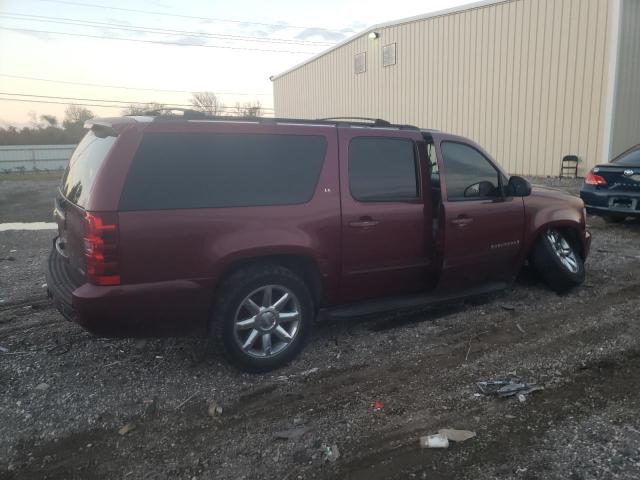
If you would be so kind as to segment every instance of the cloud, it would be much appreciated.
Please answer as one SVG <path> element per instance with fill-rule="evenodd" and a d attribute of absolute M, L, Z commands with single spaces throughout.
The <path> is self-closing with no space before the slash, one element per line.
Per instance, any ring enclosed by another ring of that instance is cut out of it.
<path fill-rule="evenodd" d="M 108 37 L 123 38 L 123 35 L 122 35 L 120 30 L 108 28 L 109 27 L 95 27 L 97 33 L 103 36 Z"/>
<path fill-rule="evenodd" d="M 241 23 L 237 26 L 242 30 L 242 34 L 246 35 L 264 37 L 268 37 L 273 34 L 280 31 L 285 30 L 289 28 L 289 23 L 282 21 L 278 21 L 272 25 L 259 25 L 248 23 Z"/>
<path fill-rule="evenodd" d="M 206 37 L 190 36 L 183 36 L 175 38 L 171 42 L 182 45 L 198 45 L 202 46 L 208 44 L 208 41 Z"/>
<path fill-rule="evenodd" d="M 107 23 L 118 24 L 129 26 L 133 25 L 128 21 L 127 20 L 110 17 L 107 17 L 106 20 Z"/>
<path fill-rule="evenodd" d="M 350 24 L 346 27 L 338 31 L 340 31 L 346 33 L 355 33 L 363 30 L 370 26 L 370 25 L 367 24 L 359 21 L 355 21 Z"/>
<path fill-rule="evenodd" d="M 296 35 L 295 39 L 306 40 L 319 40 L 333 41 L 337 42 L 343 40 L 348 36 L 346 34 L 340 31 L 333 31 L 321 28 L 306 28 Z"/>
<path fill-rule="evenodd" d="M 40 40 L 52 40 L 53 38 L 52 36 L 46 33 L 33 31 L 22 30 L 17 33 L 20 33 L 24 35 L 30 36 Z"/>

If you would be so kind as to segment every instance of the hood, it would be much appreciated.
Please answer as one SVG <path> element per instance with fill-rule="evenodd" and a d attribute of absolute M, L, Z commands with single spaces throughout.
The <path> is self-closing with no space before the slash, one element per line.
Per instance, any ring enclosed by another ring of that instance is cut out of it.
<path fill-rule="evenodd" d="M 584 205 L 582 199 L 577 196 L 560 189 L 556 188 L 539 185 L 532 185 L 532 191 L 530 197 L 525 197 L 525 201 L 529 198 L 534 199 L 538 198 L 542 199 L 546 199 L 547 202 L 552 200 L 581 209 Z"/>
<path fill-rule="evenodd" d="M 532 191 L 531 195 L 556 198 L 563 197 L 571 197 L 572 195 L 563 190 L 557 188 L 540 185 L 532 184 Z"/>

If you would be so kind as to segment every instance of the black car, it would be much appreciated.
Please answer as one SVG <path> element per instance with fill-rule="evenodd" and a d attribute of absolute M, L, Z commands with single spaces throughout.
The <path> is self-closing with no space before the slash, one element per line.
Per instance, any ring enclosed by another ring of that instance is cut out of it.
<path fill-rule="evenodd" d="M 595 166 L 586 176 L 580 195 L 585 204 L 588 213 L 603 216 L 605 220 L 612 222 L 620 222 L 631 216 L 640 217 L 640 143 L 615 158 L 609 163 Z"/>

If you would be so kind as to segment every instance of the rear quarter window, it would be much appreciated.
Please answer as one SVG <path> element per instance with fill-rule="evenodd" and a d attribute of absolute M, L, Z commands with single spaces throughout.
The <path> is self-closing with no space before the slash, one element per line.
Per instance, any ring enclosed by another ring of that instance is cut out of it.
<path fill-rule="evenodd" d="M 74 151 L 62 179 L 60 190 L 67 200 L 81 207 L 85 207 L 95 180 L 97 173 L 118 137 L 110 136 L 102 137 L 96 136 L 93 131 L 89 131 L 83 138 Z"/>
<path fill-rule="evenodd" d="M 125 211 L 138 210 L 179 209 L 298 204 L 309 201 L 314 193 L 326 152 L 326 139 L 320 136 L 247 134 L 160 134 L 154 133 L 145 135 L 135 156 L 122 193 L 119 209 Z"/>

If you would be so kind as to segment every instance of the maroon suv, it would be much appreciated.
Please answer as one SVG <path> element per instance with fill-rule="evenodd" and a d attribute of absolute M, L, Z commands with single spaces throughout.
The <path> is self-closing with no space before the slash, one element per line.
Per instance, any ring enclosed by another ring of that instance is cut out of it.
<path fill-rule="evenodd" d="M 263 371 L 278 367 L 298 354 L 308 339 L 316 316 L 344 317 L 414 307 L 498 290 L 510 285 L 525 262 L 530 261 L 546 283 L 559 292 L 581 283 L 590 242 L 582 200 L 554 189 L 533 187 L 521 177 L 508 176 L 480 146 L 460 136 L 379 121 L 267 119 L 238 119 L 207 117 L 187 111 L 181 116 L 163 114 L 90 120 L 90 129 L 73 154 L 56 198 L 54 215 L 60 229 L 48 262 L 48 288 L 63 316 L 100 335 L 173 335 L 204 326 L 214 342 L 233 364 L 245 370 Z"/>

